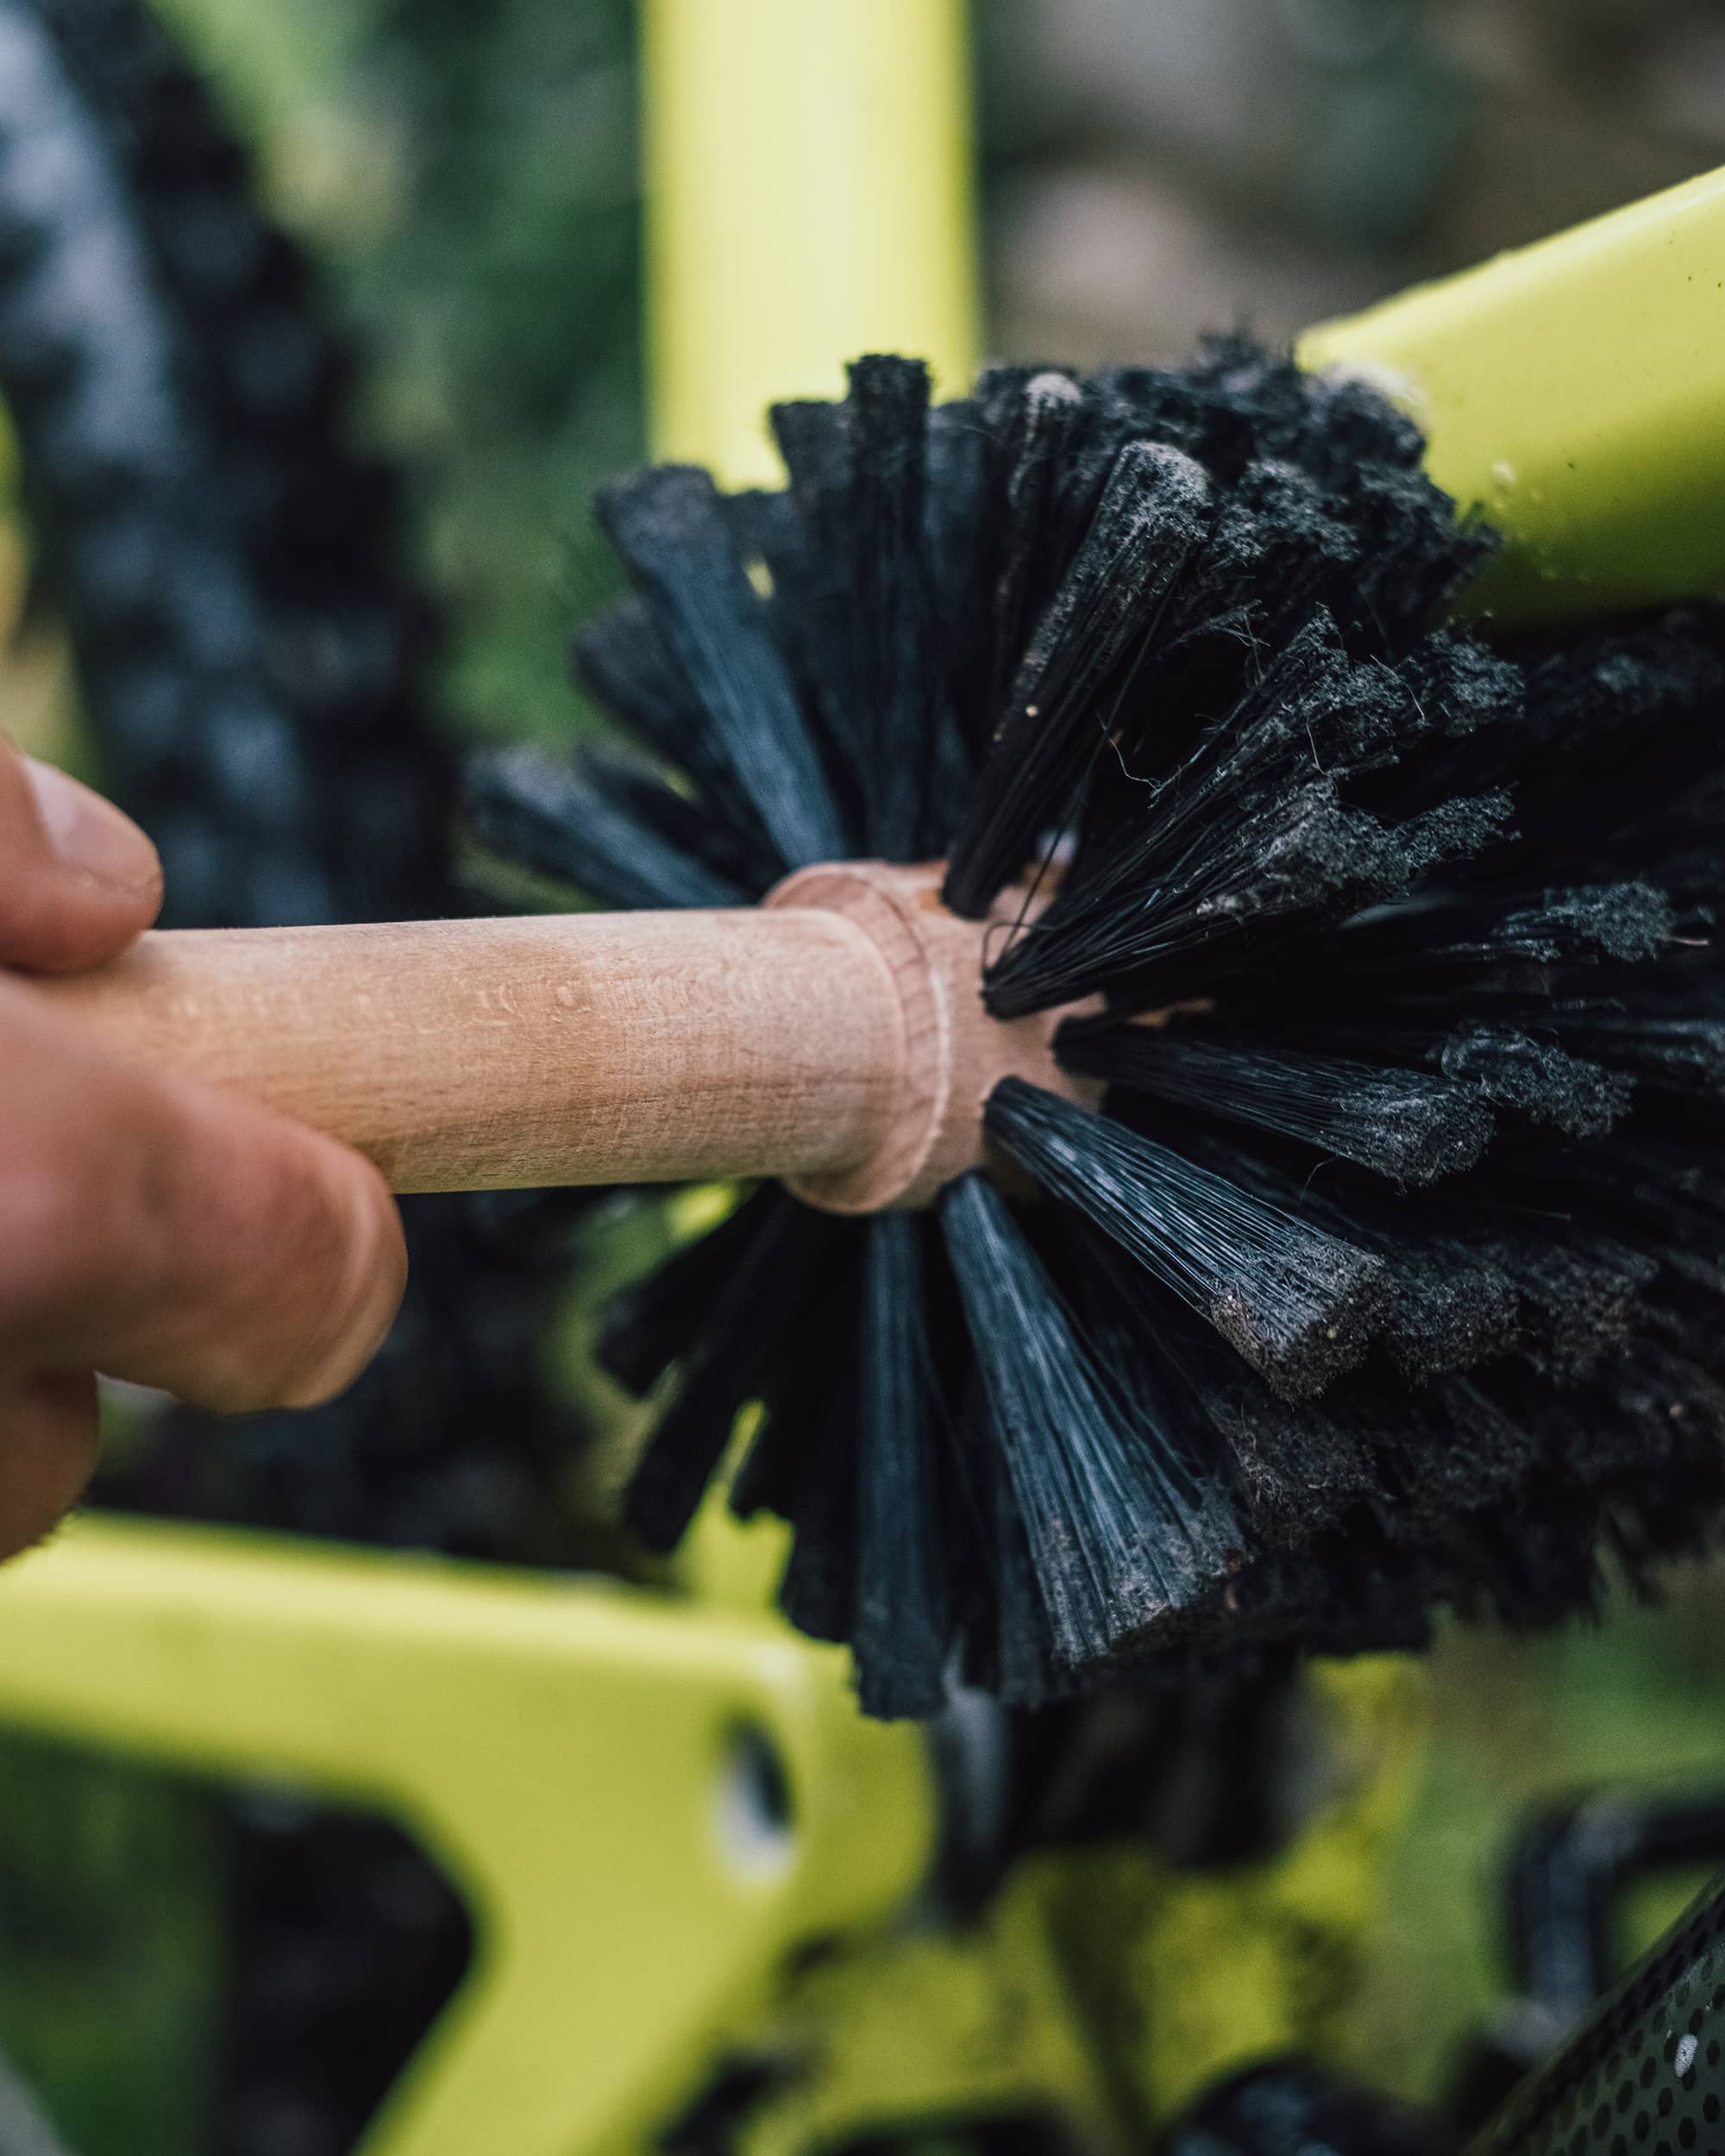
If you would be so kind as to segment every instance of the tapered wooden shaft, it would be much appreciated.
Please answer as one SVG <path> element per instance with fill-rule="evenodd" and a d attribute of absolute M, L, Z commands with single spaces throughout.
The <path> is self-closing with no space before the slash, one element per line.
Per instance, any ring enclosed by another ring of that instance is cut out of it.
<path fill-rule="evenodd" d="M 358 1147 L 402 1193 L 774 1175 L 812 1205 L 844 1214 L 929 1204 L 950 1180 L 989 1161 L 982 1105 L 998 1081 L 1012 1074 L 1089 1103 L 1098 1088 L 1057 1066 L 1051 1038 L 1070 1006 L 997 1023 L 982 1004 L 987 937 L 1035 915 L 1038 899 L 1020 889 L 1003 893 L 989 922 L 958 919 L 940 903 L 940 864 L 903 867 L 858 860 L 798 870 L 753 909 L 578 915 L 341 927 L 154 933 L 99 972 L 40 982 L 40 991 L 135 1056 L 224 1086 Z"/>
<path fill-rule="evenodd" d="M 224 1085 L 357 1146 L 404 1192 L 750 1175 L 839 1175 L 872 1156 L 886 1138 L 906 1056 L 901 1000 L 890 968 L 868 935 L 837 912 L 784 906 L 761 910 L 564 916 L 310 929 L 157 932 L 101 972 L 41 983 L 42 992 L 144 1059 Z"/>

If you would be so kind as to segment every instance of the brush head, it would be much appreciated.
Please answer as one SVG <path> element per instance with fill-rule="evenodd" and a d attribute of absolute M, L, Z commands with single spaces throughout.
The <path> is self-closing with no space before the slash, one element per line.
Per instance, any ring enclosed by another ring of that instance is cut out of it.
<path fill-rule="evenodd" d="M 1442 625 L 1447 604 L 1492 543 L 1421 474 L 1418 432 L 1373 392 L 1228 340 L 1175 369 L 994 370 L 965 398 L 933 409 L 917 362 L 861 360 L 845 400 L 777 411 L 787 490 L 727 498 L 688 469 L 619 481 L 600 506 L 637 591 L 581 637 L 578 665 L 641 746 L 579 752 L 570 768 L 494 757 L 474 777 L 475 826 L 610 904 L 676 906 L 773 889 L 866 892 L 944 981 L 966 1131 L 925 1100 L 906 1162 L 841 1203 L 930 1206 L 833 1218 L 767 1186 L 613 1311 L 603 1353 L 624 1382 L 670 1392 L 628 1497 L 636 1528 L 656 1547 L 682 1532 L 746 1403 L 762 1406 L 731 1497 L 794 1523 L 785 1607 L 807 1631 L 850 1642 L 870 1712 L 928 1713 L 956 1673 L 1032 1705 L 1126 1670 L 1155 1682 L 1286 1653 L 1419 1645 L 1439 1606 L 1542 1624 L 1594 1601 L 1605 1550 L 1643 1587 L 1661 1558 L 1702 1545 L 1725 1503 L 1725 1181 L 1713 1165 L 1725 1109 L 1725 995 L 1712 938 L 1725 878 L 1725 623 L 1706 607 L 1512 647 Z M 878 868 L 834 870 L 836 860 L 945 863 L 939 897 Z"/>

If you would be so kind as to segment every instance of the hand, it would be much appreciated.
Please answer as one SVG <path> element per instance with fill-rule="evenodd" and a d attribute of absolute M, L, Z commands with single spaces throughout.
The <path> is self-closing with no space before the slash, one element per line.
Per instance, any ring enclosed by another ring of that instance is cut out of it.
<path fill-rule="evenodd" d="M 345 1388 L 376 1350 L 398 1304 L 407 1264 L 396 1209 L 375 1169 L 345 1147 L 210 1087 L 129 1063 L 35 995 L 17 972 L 0 971 L 0 1557 L 41 1538 L 78 1498 L 94 1464 L 97 1435 L 96 1370 L 166 1389 L 199 1407 L 229 1412 L 316 1405 Z M 160 869 L 149 840 L 113 806 L 59 771 L 22 756 L 0 737 L 0 968 L 67 972 L 102 963 L 151 924 L 160 900 Z"/>

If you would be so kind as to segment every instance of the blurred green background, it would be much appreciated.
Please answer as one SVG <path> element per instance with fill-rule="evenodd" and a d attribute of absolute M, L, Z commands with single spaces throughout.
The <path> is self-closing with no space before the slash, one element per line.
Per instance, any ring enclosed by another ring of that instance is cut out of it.
<path fill-rule="evenodd" d="M 253 148 L 266 201 L 326 271 L 332 300 L 370 358 L 367 421 L 416 477 L 420 560 L 456 624 L 443 686 L 449 711 L 470 730 L 552 734 L 568 726 L 573 697 L 563 659 L 572 624 L 611 589 L 611 570 L 586 513 L 596 482 L 642 454 L 633 0 L 163 0 L 162 13 L 210 71 L 229 118 Z"/>
<path fill-rule="evenodd" d="M 1244 323 L 1270 337 L 1725 160 L 1725 27 L 1715 6 L 1672 0 L 979 0 L 977 57 L 990 342 L 1000 355 L 1095 361 L 1176 353 L 1203 329 Z M 159 0 L 251 146 L 271 207 L 313 254 L 370 361 L 364 423 L 412 472 L 416 549 L 452 624 L 442 689 L 451 721 L 467 732 L 555 736 L 582 721 L 563 667 L 568 629 L 610 586 L 585 505 L 597 479 L 641 454 L 643 408 L 632 6 L 611 0 Z M 1680 1576 L 1663 1612 L 1615 1608 L 1606 1628 L 1530 1642 L 1451 1630 L 1431 1663 L 1435 1722 L 1420 1795 L 1392 1870 L 1352 2047 L 1362 2074 L 1427 2096 L 1496 1986 L 1497 1865 L 1527 1802 L 1596 1779 L 1725 1783 L 1725 1572 Z M 0 2040 L 51 2095 L 59 2123 L 79 2156 L 191 2156 L 220 2024 L 223 1849 L 214 1815 L 170 1785 L 12 1743 L 0 1751 Z M 1685 1881 L 1635 1912 L 1641 1929 L 1668 1915 Z"/>

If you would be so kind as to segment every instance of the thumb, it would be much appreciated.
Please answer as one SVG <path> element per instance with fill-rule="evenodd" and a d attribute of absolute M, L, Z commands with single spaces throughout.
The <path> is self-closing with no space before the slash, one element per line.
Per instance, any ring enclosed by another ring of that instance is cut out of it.
<path fill-rule="evenodd" d="M 117 809 L 69 775 L 22 754 L 0 736 L 0 964 L 49 971 L 73 970 L 102 963 L 149 926 L 160 906 L 162 874 L 149 839 Z"/>

